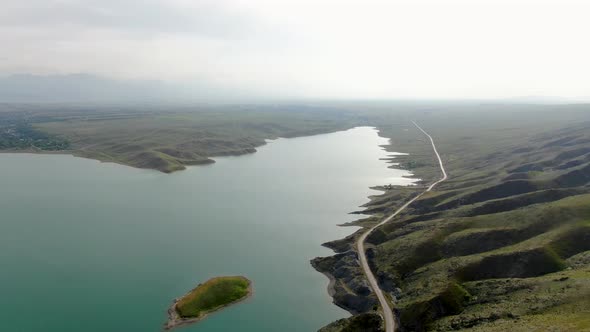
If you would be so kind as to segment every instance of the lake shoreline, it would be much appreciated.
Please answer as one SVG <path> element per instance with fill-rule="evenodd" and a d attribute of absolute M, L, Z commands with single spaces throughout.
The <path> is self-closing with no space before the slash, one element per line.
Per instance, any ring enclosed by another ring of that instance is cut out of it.
<path fill-rule="evenodd" d="M 358 262 L 358 250 L 355 245 L 359 236 L 378 222 L 384 212 L 383 205 L 389 201 L 395 201 L 398 206 L 410 198 L 428 182 L 422 178 L 417 178 L 415 173 L 402 166 L 400 160 L 414 157 L 410 154 L 391 151 L 395 148 L 390 144 L 380 145 L 381 149 L 387 152 L 387 157 L 379 159 L 386 162 L 389 169 L 409 172 L 401 177 L 410 180 L 405 184 L 390 184 L 374 185 L 368 188 L 380 192 L 379 194 L 367 196 L 368 202 L 361 205 L 359 209 L 348 213 L 352 215 L 358 215 L 359 219 L 337 225 L 343 227 L 355 226 L 360 228 L 344 238 L 329 241 L 321 245 L 331 250 L 335 253 L 331 256 L 317 257 L 310 261 L 313 269 L 329 278 L 328 293 L 332 298 L 332 302 L 337 306 L 345 310 L 353 316 L 373 310 L 374 306 L 378 304 L 376 296 L 370 288 Z M 368 254 L 373 254 L 372 249 L 368 249 Z M 396 287 L 391 286 L 388 290 L 392 291 Z"/>
<path fill-rule="evenodd" d="M 230 151 L 220 151 L 209 154 L 205 154 L 203 159 L 186 161 L 188 160 L 175 159 L 175 163 L 161 166 L 150 165 L 146 167 L 139 167 L 130 163 L 120 160 L 99 151 L 89 151 L 82 148 L 76 148 L 65 150 L 44 150 L 36 148 L 0 150 L 0 153 L 17 153 L 28 154 L 51 155 L 66 155 L 98 161 L 102 163 L 113 163 L 138 169 L 145 169 L 154 170 L 162 173 L 169 174 L 185 170 L 190 166 L 196 166 L 207 165 L 215 163 L 215 158 L 226 157 L 235 157 L 254 154 L 258 151 L 257 149 L 266 145 L 275 140 L 282 138 L 287 139 L 307 137 L 329 134 L 346 131 L 357 128 L 361 128 L 366 126 L 345 126 L 343 127 L 325 131 L 319 130 L 296 132 L 281 136 L 274 136 L 268 137 L 261 141 L 256 142 L 249 147 Z"/>
<path fill-rule="evenodd" d="M 212 316 L 202 317 L 206 311 L 229 302 L 230 298 L 190 314 L 182 310 L 186 297 L 175 305 L 179 314 L 186 318 L 202 315 L 198 319 L 178 321 L 178 330 L 241 330 L 268 332 L 291 329 L 316 330 L 328 322 L 350 316 L 342 306 L 334 305 L 326 288 L 339 287 L 338 273 L 333 273 L 331 283 L 309 265 L 309 258 L 330 254 L 320 244 L 346 236 L 353 230 L 335 226 L 357 218 L 349 214 L 351 207 L 364 205 L 377 192 L 366 189 L 390 179 L 394 182 L 405 173 L 388 170 L 380 147 L 383 143 L 372 128 L 362 127 L 350 131 L 297 139 L 279 139 L 247 157 L 214 158 L 218 162 L 208 167 L 188 167 L 187 171 L 167 176 L 158 172 L 104 164 L 75 156 L 62 158 L 75 151 L 44 152 L 31 150 L 1 155 L 7 183 L 15 192 L 5 192 L 9 231 L 1 237 L 16 248 L 25 240 L 29 229 L 39 229 L 48 235 L 34 250 L 45 259 L 57 260 L 69 266 L 85 266 L 84 270 L 76 269 L 71 282 L 46 287 L 66 302 L 76 301 L 78 294 L 74 291 L 67 293 L 73 281 L 76 287 L 85 287 L 88 282 L 98 283 L 87 296 L 93 300 L 92 310 L 111 319 L 90 325 L 91 331 L 120 330 L 163 330 L 173 300 L 183 295 L 198 283 L 212 276 L 238 272 L 257 283 L 255 297 L 241 305 Z M 93 315 L 61 318 L 62 313 L 46 299 L 47 331 L 61 331 L 69 321 L 84 323 L 93 320 Z M 44 267 L 24 259 L 17 262 L 7 261 L 9 267 L 39 269 Z M 15 272 L 15 283 L 24 287 L 34 279 Z M 48 215 L 39 216 L 34 206 L 51 207 Z M 22 309 L 9 308 L 12 317 L 24 317 Z M 139 315 L 119 315 L 131 306 Z M 50 272 L 51 280 L 63 273 L 57 269 Z M 35 322 L 27 322 L 23 326 L 33 330 Z M 270 210 L 282 212 L 283 218 L 277 218 Z M 241 297 L 246 295 L 247 284 L 243 283 Z M 63 239 L 67 243 L 58 247 L 53 244 Z M 279 271 L 289 270 L 298 272 L 285 275 Z M 279 306 L 275 306 L 277 298 L 284 298 Z M 8 296 L 22 296 L 14 290 Z M 65 247 L 71 255 L 63 255 Z"/>

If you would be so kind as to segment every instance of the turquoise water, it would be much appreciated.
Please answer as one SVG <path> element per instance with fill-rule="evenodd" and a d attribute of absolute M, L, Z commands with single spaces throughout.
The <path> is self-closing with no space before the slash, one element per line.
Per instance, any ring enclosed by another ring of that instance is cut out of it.
<path fill-rule="evenodd" d="M 330 134 L 291 139 L 278 139 L 247 156 L 218 158 L 215 164 L 190 168 L 170 175 L 68 156 L 17 154 L 0 154 L 0 331 L 160 331 L 172 299 L 185 293 L 200 282 L 217 275 L 244 275 L 253 280 L 255 296 L 245 302 L 213 315 L 201 323 L 178 330 L 187 331 L 313 331 L 334 320 L 349 315 L 333 304 L 325 289 L 329 281 L 309 265 L 310 258 L 332 254 L 321 243 L 346 236 L 355 229 L 335 226 L 356 218 L 348 214 L 366 201 L 372 185 L 410 182 L 401 178 L 405 171 L 388 169 L 381 159 L 387 155 L 379 146 L 388 143 L 374 129 L 363 127 Z"/>

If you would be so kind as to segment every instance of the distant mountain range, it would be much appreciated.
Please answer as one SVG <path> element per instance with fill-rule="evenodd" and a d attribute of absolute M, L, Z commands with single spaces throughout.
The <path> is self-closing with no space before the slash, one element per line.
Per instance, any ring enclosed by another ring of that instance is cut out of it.
<path fill-rule="evenodd" d="M 160 81 L 142 80 L 117 80 L 86 74 L 50 75 L 45 76 L 28 74 L 17 74 L 19 75 L 0 76 L 0 102 L 109 102 L 162 101 L 193 101 L 213 99 L 219 99 L 225 96 L 232 96 L 231 92 L 210 87 L 205 84 L 171 84 Z"/>
<path fill-rule="evenodd" d="M 27 102 L 51 102 L 74 101 L 98 101 L 107 99 L 112 100 L 126 100 L 136 98 L 140 96 L 154 96 L 154 93 L 161 94 L 163 89 L 162 84 L 158 82 L 134 82 L 118 81 L 85 74 L 39 76 L 27 74 L 0 77 L 0 101 Z"/>
<path fill-rule="evenodd" d="M 515 103 L 538 104 L 560 104 L 569 103 L 588 102 L 589 99 L 581 97 L 575 98 L 568 98 L 553 96 L 522 96 L 518 97 L 506 98 L 501 100 L 507 103 Z"/>
<path fill-rule="evenodd" d="M 0 102 L 103 102 L 178 102 L 211 101 L 215 102 L 236 101 L 248 101 L 272 98 L 270 95 L 262 96 L 253 91 L 232 88 L 216 85 L 210 82 L 196 81 L 181 83 L 168 83 L 156 80 L 119 80 L 88 74 L 49 75 L 19 74 L 7 76 L 0 75 Z M 519 97 L 505 98 L 490 100 L 485 98 L 481 101 L 487 101 L 513 104 L 555 104 L 589 102 L 590 98 L 565 98 L 549 96 L 523 96 Z"/>

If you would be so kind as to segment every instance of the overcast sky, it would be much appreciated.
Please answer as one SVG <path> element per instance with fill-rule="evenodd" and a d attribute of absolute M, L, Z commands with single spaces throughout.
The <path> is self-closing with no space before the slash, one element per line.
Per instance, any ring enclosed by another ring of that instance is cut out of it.
<path fill-rule="evenodd" d="M 369 98 L 498 98 L 524 96 L 589 97 L 590 90 L 590 1 L 544 0 L 388 1 L 365 1 L 199 0 L 0 0 L 0 74 L 26 73 L 47 74 L 89 73 L 108 77 L 130 79 L 154 79 L 172 82 L 197 82 L 276 97 Z"/>

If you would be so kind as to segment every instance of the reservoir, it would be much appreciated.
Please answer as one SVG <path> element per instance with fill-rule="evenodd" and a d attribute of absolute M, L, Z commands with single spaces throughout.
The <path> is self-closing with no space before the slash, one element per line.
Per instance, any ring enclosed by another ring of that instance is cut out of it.
<path fill-rule="evenodd" d="M 327 292 L 328 279 L 310 266 L 310 258 L 334 254 L 320 244 L 351 234 L 356 228 L 336 226 L 359 218 L 350 214 L 377 192 L 368 188 L 375 185 L 412 183 L 406 171 L 387 168 L 386 153 L 380 146 L 388 143 L 374 128 L 359 127 L 347 131 L 292 139 L 277 139 L 246 156 L 216 158 L 216 163 L 170 174 L 61 155 L 0 154 L 0 320 L 3 331 L 50 331 L 161 331 L 171 301 L 210 277 L 222 275 L 244 275 L 253 281 L 254 295 L 245 302 L 216 313 L 199 323 L 179 330 L 200 332 L 219 331 L 313 331 L 334 320 L 348 316 L 347 312 L 332 304 Z"/>

